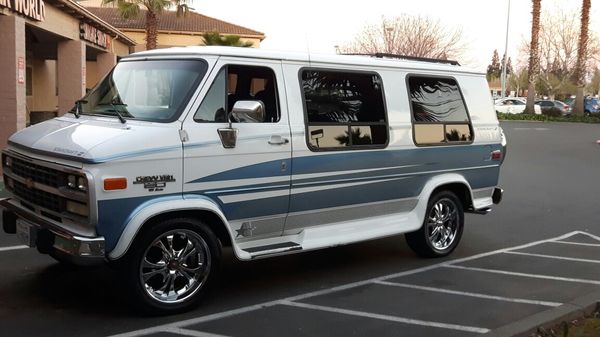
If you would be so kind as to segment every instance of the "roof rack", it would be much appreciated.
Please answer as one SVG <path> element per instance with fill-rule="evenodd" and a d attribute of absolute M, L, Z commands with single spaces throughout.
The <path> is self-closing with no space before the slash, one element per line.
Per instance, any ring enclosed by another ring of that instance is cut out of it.
<path fill-rule="evenodd" d="M 461 66 L 459 62 L 455 60 L 447 60 L 441 59 L 420 57 L 403 55 L 398 54 L 386 53 L 375 53 L 371 54 L 367 53 L 344 53 L 340 54 L 342 55 L 369 56 L 379 58 L 390 58 L 407 60 L 414 61 L 418 61 L 436 63 L 448 64 L 457 66 Z"/>

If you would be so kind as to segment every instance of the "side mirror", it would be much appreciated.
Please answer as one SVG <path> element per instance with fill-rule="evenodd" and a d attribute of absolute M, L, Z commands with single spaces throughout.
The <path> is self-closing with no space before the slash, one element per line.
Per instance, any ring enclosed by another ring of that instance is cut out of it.
<path fill-rule="evenodd" d="M 251 123 L 264 122 L 265 116 L 265 104 L 261 101 L 245 101 L 243 100 L 235 102 L 231 113 L 234 119 L 240 122 L 246 122 Z"/>
<path fill-rule="evenodd" d="M 238 129 L 233 128 L 231 122 L 232 116 L 237 122 L 246 123 L 254 123 L 263 122 L 265 117 L 265 107 L 263 102 L 259 101 L 236 101 L 230 114 L 228 114 L 227 119 L 230 125 L 226 128 L 221 128 L 217 130 L 223 146 L 225 148 L 235 148 L 237 139 Z"/>

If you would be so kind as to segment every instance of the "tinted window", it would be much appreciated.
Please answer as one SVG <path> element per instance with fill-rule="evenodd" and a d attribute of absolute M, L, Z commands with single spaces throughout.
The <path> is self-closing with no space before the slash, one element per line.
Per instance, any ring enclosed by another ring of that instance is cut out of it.
<path fill-rule="evenodd" d="M 467 109 L 456 80 L 448 78 L 417 76 L 411 76 L 408 80 L 409 96 L 414 124 L 414 139 L 417 144 L 438 144 L 460 142 L 470 142 L 473 138 Z M 507 105 L 516 102 L 508 100 L 501 103 Z"/>
<path fill-rule="evenodd" d="M 230 65 L 221 69 L 199 107 L 194 116 L 195 122 L 227 122 L 227 116 L 232 110 L 236 102 L 242 100 L 261 101 L 265 107 L 265 118 L 263 122 L 278 122 L 280 117 L 279 108 L 279 104 L 275 74 L 270 68 L 248 66 Z"/>
<path fill-rule="evenodd" d="M 303 70 L 301 78 L 308 126 L 307 139 L 310 148 L 315 150 L 370 146 L 383 147 L 387 142 L 388 138 L 385 106 L 383 96 L 382 82 L 378 74 L 319 70 Z"/>

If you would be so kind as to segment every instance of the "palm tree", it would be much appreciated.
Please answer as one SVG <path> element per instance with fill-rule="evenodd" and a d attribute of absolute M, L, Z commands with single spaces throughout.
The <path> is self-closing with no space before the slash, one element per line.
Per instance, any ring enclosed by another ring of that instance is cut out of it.
<path fill-rule="evenodd" d="M 582 0 L 580 34 L 578 43 L 577 60 L 574 74 L 574 78 L 577 85 L 577 89 L 575 105 L 575 114 L 582 115 L 584 114 L 584 93 L 586 68 L 587 54 L 587 50 L 589 35 L 589 23 L 591 4 L 591 0 Z"/>
<path fill-rule="evenodd" d="M 237 35 L 229 35 L 221 36 L 219 32 L 207 32 L 202 34 L 202 37 L 204 45 L 221 46 L 246 47 L 252 47 L 254 43 L 247 41 L 245 42 L 241 41 L 241 37 Z"/>
<path fill-rule="evenodd" d="M 532 16 L 532 30 L 530 48 L 529 64 L 528 73 L 529 73 L 528 80 L 528 91 L 526 111 L 528 113 L 534 113 L 535 89 L 535 85 L 537 81 L 540 67 L 539 48 L 540 15 L 541 11 L 541 0 L 532 0 L 533 5 Z"/>
<path fill-rule="evenodd" d="M 177 12 L 177 17 L 187 15 L 190 9 L 188 5 L 186 4 L 188 0 L 102 0 L 103 5 L 109 4 L 116 5 L 122 17 L 126 19 L 135 17 L 139 15 L 141 6 L 146 9 L 145 27 L 146 35 L 146 50 L 156 49 L 157 45 L 158 25 L 158 18 L 163 11 L 170 8 L 175 7 Z"/>

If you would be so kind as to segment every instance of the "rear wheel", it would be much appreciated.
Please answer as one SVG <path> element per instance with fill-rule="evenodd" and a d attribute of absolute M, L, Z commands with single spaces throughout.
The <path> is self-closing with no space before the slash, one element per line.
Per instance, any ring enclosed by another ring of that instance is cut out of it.
<path fill-rule="evenodd" d="M 188 218 L 180 218 L 163 221 L 142 234 L 132 247 L 122 266 L 122 271 L 134 296 L 134 300 L 142 309 L 151 314 L 179 312 L 190 308 L 198 303 L 205 291 L 215 277 L 219 265 L 221 252 L 217 239 L 208 226 L 199 220 Z"/>
<path fill-rule="evenodd" d="M 419 230 L 405 235 L 408 244 L 418 255 L 426 257 L 441 257 L 446 256 L 452 252 L 458 244 L 462 235 L 464 224 L 464 214 L 462 204 L 455 194 L 449 191 L 442 191 L 432 196 L 428 204 L 423 224 Z"/>

